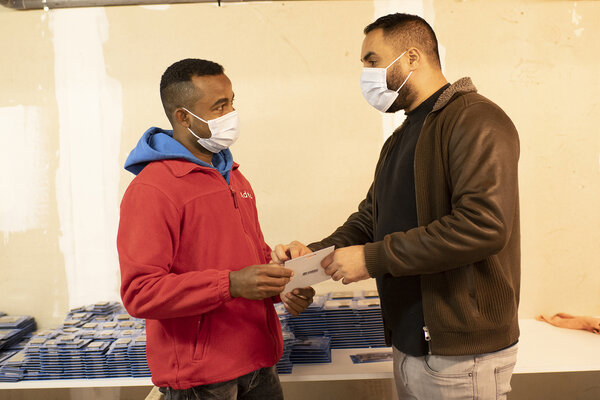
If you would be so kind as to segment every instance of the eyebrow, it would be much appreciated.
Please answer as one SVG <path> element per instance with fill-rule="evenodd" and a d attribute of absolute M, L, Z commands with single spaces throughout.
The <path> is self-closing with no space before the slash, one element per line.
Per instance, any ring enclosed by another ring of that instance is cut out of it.
<path fill-rule="evenodd" d="M 376 55 L 376 53 L 372 51 L 370 51 L 359 61 L 363 62 L 366 61 L 371 57 L 375 55 Z"/>
<path fill-rule="evenodd" d="M 217 100 L 211 107 L 212 108 L 221 104 L 226 103 L 230 100 L 229 99 L 224 97 Z M 232 101 L 235 97 L 235 94 L 233 94 L 232 99 Z"/>

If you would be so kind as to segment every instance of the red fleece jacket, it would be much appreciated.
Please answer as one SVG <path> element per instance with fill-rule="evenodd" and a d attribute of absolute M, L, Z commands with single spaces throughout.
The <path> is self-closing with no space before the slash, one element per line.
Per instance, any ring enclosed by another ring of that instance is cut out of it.
<path fill-rule="evenodd" d="M 121 296 L 125 307 L 132 316 L 146 319 L 147 341 L 147 357 L 154 385 L 179 389 L 230 380 L 260 368 L 274 365 L 281 357 L 283 344 L 279 322 L 272 299 L 257 301 L 231 297 L 229 290 L 229 272 L 270 261 L 270 249 L 265 242 L 258 222 L 254 192 L 234 163 L 228 184 L 216 170 L 182 160 L 163 160 L 150 163 L 131 183 L 123 196 L 117 242 L 121 272 Z"/>

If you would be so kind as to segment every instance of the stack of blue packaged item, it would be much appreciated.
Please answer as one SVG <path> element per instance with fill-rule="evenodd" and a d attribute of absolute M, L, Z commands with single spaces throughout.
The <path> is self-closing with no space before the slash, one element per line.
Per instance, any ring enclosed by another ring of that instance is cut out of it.
<path fill-rule="evenodd" d="M 131 338 L 123 337 L 114 341 L 110 346 L 106 356 L 107 363 L 110 367 L 110 373 L 109 377 L 131 377 L 131 368 L 128 357 L 128 349 L 132 342 Z"/>
<path fill-rule="evenodd" d="M 16 382 L 22 379 L 24 375 L 23 369 L 23 365 L 25 361 L 25 356 L 24 351 L 20 351 L 12 352 L 13 351 L 6 352 L 0 355 L 0 382 Z"/>
<path fill-rule="evenodd" d="M 73 328 L 77 328 L 81 327 L 87 323 L 93 321 L 97 323 L 108 322 L 113 320 L 113 315 L 119 312 L 125 313 L 122 305 L 118 302 L 100 302 L 95 304 L 76 308 L 71 310 L 67 315 L 63 323 L 63 329 Z"/>
<path fill-rule="evenodd" d="M 376 290 L 362 291 L 357 295 L 352 291 L 330 293 L 322 296 L 315 296 L 313 304 L 298 317 L 290 318 L 288 322 L 297 338 L 304 338 L 310 336 L 326 336 L 331 338 L 331 349 L 382 347 L 386 346 L 385 342 L 379 297 Z"/>
<path fill-rule="evenodd" d="M 359 324 L 359 316 L 356 310 L 356 303 L 352 298 L 346 299 L 335 298 L 326 302 L 323 308 L 323 313 L 325 317 L 326 324 L 325 324 L 327 335 L 331 337 L 331 346 L 334 348 L 363 348 L 368 346 L 362 335 L 362 331 Z"/>
<path fill-rule="evenodd" d="M 145 321 L 130 317 L 119 302 L 103 302 L 71 310 L 60 327 L 54 330 L 47 330 L 36 332 L 24 347 L 24 360 L 21 365 L 22 373 L 19 379 L 29 380 L 125 377 L 149 377 L 150 373 L 145 358 Z"/>
<path fill-rule="evenodd" d="M 331 293 L 330 300 L 325 303 L 323 312 L 326 320 L 327 333 L 332 339 L 331 347 L 335 349 L 352 348 L 386 347 L 380 303 L 377 291 L 373 290 L 362 291 L 358 296 L 352 296 L 354 292 L 341 292 Z"/>
<path fill-rule="evenodd" d="M 323 336 L 311 336 L 304 338 L 298 339 L 294 345 L 290 356 L 290 360 L 294 364 L 321 363 L 331 363 L 331 345 L 330 338 Z"/>
<path fill-rule="evenodd" d="M 24 350 L 32 335 L 28 334 L 19 342 L 11 346 L 11 347 L 0 353 L 0 381 L 14 381 L 18 378 L 20 380 L 24 374 L 24 371 L 26 367 L 27 361 Z"/>
<path fill-rule="evenodd" d="M 96 340 L 89 343 L 84 349 L 85 373 L 87 378 L 102 378 L 108 376 L 109 374 L 108 366 L 106 362 L 106 353 L 110 345 L 110 341 Z"/>
<path fill-rule="evenodd" d="M 33 332 L 36 328 L 36 324 L 34 318 L 27 316 L 16 316 L 4 315 L 0 317 L 0 350 L 4 349 L 8 349 L 19 343 L 24 337 Z"/>
<path fill-rule="evenodd" d="M 7 315 L 3 312 L 0 312 L 0 382 L 13 382 L 21 380 L 24 375 L 24 364 L 26 360 L 24 349 L 31 337 L 31 333 L 35 330 L 36 326 L 34 318 L 27 316 L 13 316 Z"/>
<path fill-rule="evenodd" d="M 43 330 L 35 333 L 35 335 L 27 344 L 25 348 L 26 361 L 23 365 L 25 372 L 23 379 L 28 380 L 49 379 L 53 379 L 42 374 L 40 349 L 46 342 L 58 336 L 60 332 L 49 330 Z"/>
<path fill-rule="evenodd" d="M 275 307 L 280 321 L 283 339 L 283 354 L 276 366 L 277 372 L 280 374 L 288 374 L 292 372 L 293 364 L 290 359 L 293 346 L 296 341 L 295 336 L 289 322 L 291 316 L 285 309 L 282 303 L 277 303 Z"/>
<path fill-rule="evenodd" d="M 357 300 L 356 305 L 359 316 L 359 324 L 365 343 L 370 347 L 386 347 L 385 338 L 382 327 L 382 320 L 380 300 L 377 296 L 377 298 L 368 298 Z"/>
<path fill-rule="evenodd" d="M 131 377 L 149 377 L 150 373 L 146 360 L 145 322 L 128 315 L 119 302 L 103 302 L 71 310 L 60 327 L 53 330 L 44 330 L 33 333 L 35 322 L 32 317 L 0 315 L 0 382 L 10 382 L 26 380 Z M 277 366 L 278 373 L 291 373 L 294 364 L 331 362 L 331 349 L 375 347 L 384 347 L 385 343 L 382 325 L 380 302 L 376 291 L 363 291 L 356 297 L 353 292 L 337 292 L 315 297 L 312 304 L 298 317 L 292 317 L 281 304 L 275 305 L 281 324 L 284 344 L 283 355 Z"/>
<path fill-rule="evenodd" d="M 325 320 L 324 315 L 322 312 L 323 306 L 326 300 L 328 300 L 328 296 L 322 296 L 314 296 L 313 302 L 306 310 L 296 317 L 289 318 L 288 322 L 292 329 L 296 337 L 319 336 L 323 336 L 325 333 Z"/>
<path fill-rule="evenodd" d="M 81 379 L 86 377 L 84 359 L 82 351 L 91 341 L 90 339 L 82 339 L 70 334 L 60 335 L 53 339 L 47 340 L 39 350 L 41 365 L 41 372 L 46 379 Z"/>
<path fill-rule="evenodd" d="M 291 355 L 293 347 L 296 342 L 295 336 L 292 332 L 288 330 L 284 330 L 282 333 L 284 345 L 283 350 L 283 354 L 280 360 L 276 365 L 277 372 L 280 374 L 287 374 L 292 373 L 293 367 L 293 363 L 291 359 Z"/>
<path fill-rule="evenodd" d="M 128 356 L 131 367 L 131 373 L 132 377 L 147 377 L 151 375 L 147 362 L 146 357 L 146 335 L 145 334 L 137 336 L 133 339 L 133 343 L 129 346 L 128 351 Z"/>

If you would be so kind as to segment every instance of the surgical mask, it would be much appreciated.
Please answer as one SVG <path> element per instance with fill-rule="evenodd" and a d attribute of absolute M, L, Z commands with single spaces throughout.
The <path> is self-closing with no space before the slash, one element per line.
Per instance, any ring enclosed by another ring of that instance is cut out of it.
<path fill-rule="evenodd" d="M 233 111 L 218 118 L 209 120 L 204 120 L 185 108 L 183 109 L 199 120 L 207 124 L 211 133 L 211 138 L 201 138 L 192 131 L 189 127 L 187 128 L 193 136 L 197 138 L 197 142 L 202 146 L 213 153 L 217 153 L 230 147 L 239 137 L 239 118 L 236 110 Z"/>
<path fill-rule="evenodd" d="M 411 75 L 413 71 L 410 72 L 404 81 L 396 91 L 388 89 L 387 84 L 387 69 L 389 68 L 406 53 L 406 51 L 397 58 L 385 68 L 363 68 L 360 81 L 362 94 L 369 104 L 381 112 L 386 112 L 394 102 L 398 96 L 398 93 Z"/>

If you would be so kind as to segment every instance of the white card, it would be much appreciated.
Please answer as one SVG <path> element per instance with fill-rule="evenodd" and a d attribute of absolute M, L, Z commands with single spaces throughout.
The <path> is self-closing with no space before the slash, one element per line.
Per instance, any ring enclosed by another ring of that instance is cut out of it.
<path fill-rule="evenodd" d="M 323 267 L 321 267 L 321 262 L 323 259 L 334 251 L 334 245 L 285 262 L 285 267 L 294 270 L 294 275 L 283 291 L 282 295 L 296 288 L 304 288 L 326 280 L 330 279 L 330 276 L 326 274 Z"/>

